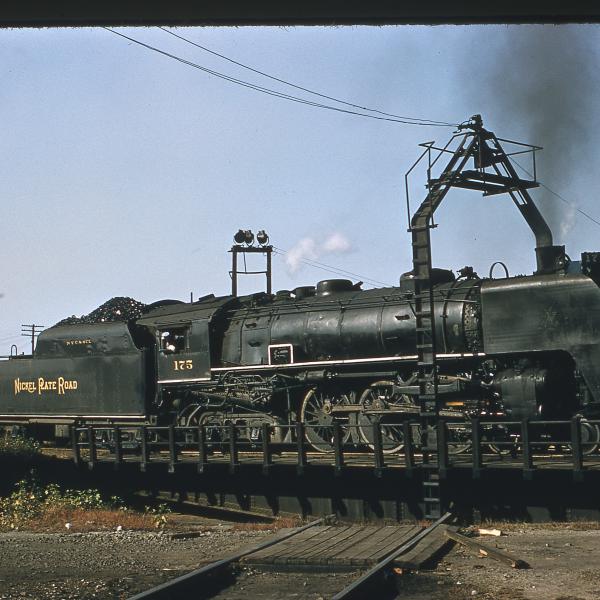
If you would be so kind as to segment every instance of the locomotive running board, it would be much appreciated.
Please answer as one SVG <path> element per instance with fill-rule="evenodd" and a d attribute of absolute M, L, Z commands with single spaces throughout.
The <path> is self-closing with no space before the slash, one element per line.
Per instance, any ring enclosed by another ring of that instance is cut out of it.
<path fill-rule="evenodd" d="M 211 369 L 211 372 L 227 372 L 232 371 L 255 370 L 259 369 L 264 370 L 273 370 L 312 367 L 331 366 L 365 364 L 371 364 L 380 362 L 387 363 L 417 361 L 418 355 L 404 355 L 402 356 L 393 356 L 373 358 L 355 359 L 348 359 L 317 361 L 297 362 L 292 364 L 276 365 L 249 365 L 230 367 L 219 367 Z M 442 359 L 451 359 L 485 357 L 486 353 L 448 353 L 446 354 L 437 354 L 437 358 Z M 191 380 L 180 380 L 183 381 L 193 381 Z"/>

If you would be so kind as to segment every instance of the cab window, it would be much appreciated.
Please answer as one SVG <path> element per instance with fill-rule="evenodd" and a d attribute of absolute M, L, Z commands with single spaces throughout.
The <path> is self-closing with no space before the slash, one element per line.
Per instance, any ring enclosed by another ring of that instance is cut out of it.
<path fill-rule="evenodd" d="M 160 331 L 160 350 L 166 354 L 176 354 L 185 351 L 187 346 L 187 328 L 171 328 Z"/>

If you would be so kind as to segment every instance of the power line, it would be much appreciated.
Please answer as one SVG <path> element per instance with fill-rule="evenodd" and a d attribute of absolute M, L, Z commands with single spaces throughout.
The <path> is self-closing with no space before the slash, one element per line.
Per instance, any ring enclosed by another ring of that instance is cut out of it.
<path fill-rule="evenodd" d="M 12 335 L 0 338 L 0 342 L 2 342 L 2 343 L 11 341 L 15 340 L 20 339 L 21 335 L 22 334 L 15 334 L 13 335 Z"/>
<path fill-rule="evenodd" d="M 377 120 L 412 125 L 438 127 L 454 127 L 455 125 L 411 121 L 403 119 L 367 114 L 316 102 L 288 94 L 245 81 L 208 68 L 201 65 L 165 51 L 158 48 L 116 31 L 107 27 L 103 27 L 103 29 L 143 47 L 184 64 L 235 84 L 282 99 L 314 107 Z"/>
<path fill-rule="evenodd" d="M 298 260 L 310 266 L 339 275 L 349 276 L 363 281 L 369 285 L 373 285 L 374 287 L 381 286 L 392 287 L 390 284 L 369 278 L 365 276 L 329 265 L 320 262 L 315 260 L 302 257 Z M 273 246 L 275 253 L 283 256 L 289 253 L 287 251 L 277 247 Z"/>
<path fill-rule="evenodd" d="M 171 31 L 163 27 L 157 27 L 162 31 L 177 38 L 202 50 L 252 72 L 291 87 L 347 106 L 365 111 L 372 112 L 397 119 L 401 119 L 441 126 L 446 126 L 455 127 L 457 124 L 441 121 L 427 119 L 408 117 L 385 112 L 380 110 L 366 107 L 315 91 L 310 89 L 290 82 L 239 62 Z"/>
<path fill-rule="evenodd" d="M 543 183 L 538 181 L 541 187 L 542 187 L 566 204 L 570 206 L 577 212 L 584 216 L 592 222 L 599 226 L 600 226 L 600 221 L 596 219 L 581 209 L 577 207 L 575 203 L 570 201 L 557 192 L 553 190 L 548 186 Z M 534 180 L 533 174 L 526 169 L 521 165 L 513 158 L 512 161 L 524 172 Z"/>
<path fill-rule="evenodd" d="M 6 328 L 0 328 L 0 333 L 2 336 L 13 333 L 14 331 L 14 327 L 8 327 Z"/>
<path fill-rule="evenodd" d="M 378 287 L 380 284 L 372 282 L 366 278 L 359 275 L 351 274 L 350 273 L 341 271 L 335 268 L 329 268 L 329 267 L 311 262 L 309 259 L 300 259 L 301 262 L 310 267 L 316 268 L 336 275 L 350 276 L 357 279 L 362 280 L 368 285 L 375 287 Z M 285 256 L 285 252 L 274 250 L 275 254 L 281 256 Z"/>

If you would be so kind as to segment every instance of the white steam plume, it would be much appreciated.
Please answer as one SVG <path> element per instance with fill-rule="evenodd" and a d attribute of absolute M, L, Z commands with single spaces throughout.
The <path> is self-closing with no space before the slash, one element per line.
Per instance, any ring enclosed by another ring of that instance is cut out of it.
<path fill-rule="evenodd" d="M 288 251 L 285 256 L 285 261 L 288 271 L 292 274 L 296 273 L 301 267 L 305 260 L 317 260 L 324 255 L 333 254 L 343 254 L 348 252 L 352 249 L 351 244 L 347 237 L 339 232 L 333 232 L 327 236 L 321 243 L 310 237 L 303 238 Z"/>
<path fill-rule="evenodd" d="M 570 204 L 567 209 L 563 211 L 562 218 L 559 227 L 559 231 L 558 240 L 554 243 L 564 243 L 566 240 L 568 235 L 574 227 L 576 222 L 577 214 L 577 208 L 574 204 Z"/>
<path fill-rule="evenodd" d="M 349 251 L 351 247 L 349 240 L 342 234 L 338 232 L 334 232 L 326 239 L 322 246 L 324 253 L 329 253 L 340 254 L 345 253 Z"/>

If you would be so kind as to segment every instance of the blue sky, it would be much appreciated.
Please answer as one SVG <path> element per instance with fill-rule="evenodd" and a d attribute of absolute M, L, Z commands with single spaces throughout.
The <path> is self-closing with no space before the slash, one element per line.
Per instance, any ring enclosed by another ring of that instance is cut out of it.
<path fill-rule="evenodd" d="M 19 338 L 20 323 L 52 324 L 65 316 L 86 314 L 113 296 L 131 296 L 143 302 L 229 292 L 229 248 L 237 228 L 266 229 L 279 249 L 310 248 L 317 260 L 392 285 L 411 266 L 404 200 L 404 173 L 418 155 L 420 141 L 445 141 L 453 129 L 412 126 L 362 118 L 287 102 L 221 80 L 140 47 L 102 29 L 41 30 L 2 30 L 0 49 L 2 128 L 0 174 L 4 213 L 0 226 L 4 272 L 1 293 L 0 352 L 4 353 Z M 497 135 L 547 146 L 538 161 L 540 179 L 575 205 L 600 219 L 595 177 L 600 165 L 594 149 L 598 135 L 598 26 L 521 26 L 454 27 L 181 28 L 174 31 L 229 57 L 292 82 L 361 105 L 412 117 L 459 122 L 478 112 Z M 504 260 L 512 273 L 530 273 L 534 267 L 533 238 L 508 197 L 484 198 L 475 192 L 454 192 L 448 196 L 438 214 L 439 227 L 434 234 L 434 263 L 454 270 L 470 263 L 483 275 L 494 260 Z M 599 228 L 543 189 L 533 195 L 573 259 L 583 250 L 600 250 Z M 123 33 L 213 69 L 289 93 L 293 91 L 241 69 L 154 28 L 120 29 Z M 310 284 L 332 275 L 300 263 L 293 269 L 278 255 L 274 261 L 274 289 Z M 263 289 L 261 279 L 243 281 L 242 292 Z M 424 188 L 415 186 L 415 203 Z"/>

